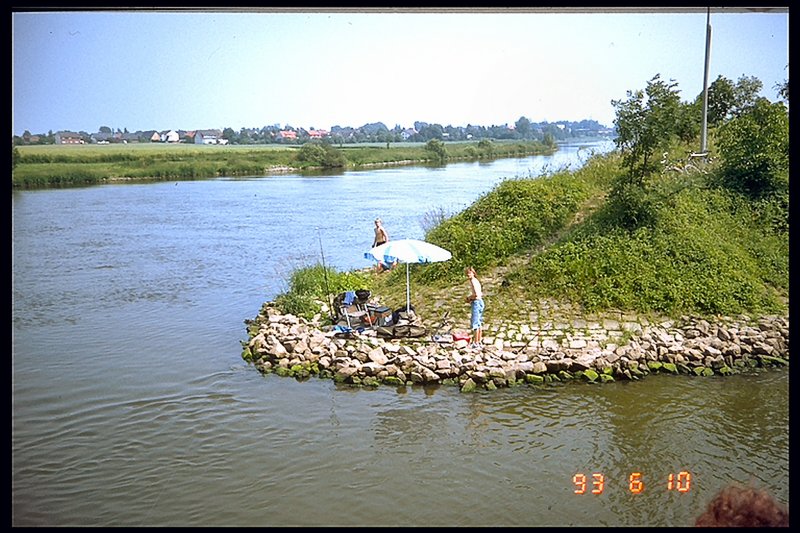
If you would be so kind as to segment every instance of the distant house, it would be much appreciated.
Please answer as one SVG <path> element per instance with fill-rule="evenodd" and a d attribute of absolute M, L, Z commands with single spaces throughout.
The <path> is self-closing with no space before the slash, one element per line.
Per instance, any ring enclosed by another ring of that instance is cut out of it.
<path fill-rule="evenodd" d="M 308 133 L 309 137 L 313 139 L 321 139 L 328 136 L 329 132 L 325 130 L 309 130 Z"/>
<path fill-rule="evenodd" d="M 169 130 L 168 132 L 161 134 L 160 138 L 161 142 L 172 143 L 178 143 L 180 139 L 179 134 L 173 130 Z"/>
<path fill-rule="evenodd" d="M 66 131 L 62 131 L 55 133 L 55 144 L 84 144 L 84 141 L 81 135 L 77 133 Z"/>
<path fill-rule="evenodd" d="M 161 142 L 161 135 L 159 132 L 155 131 L 154 131 L 150 138 L 151 142 Z"/>
<path fill-rule="evenodd" d="M 114 138 L 113 134 L 109 132 L 98 132 L 93 134 L 90 138 L 90 142 L 94 143 L 107 144 Z"/>
<path fill-rule="evenodd" d="M 400 134 L 402 139 L 406 141 L 411 137 L 417 133 L 418 133 L 415 129 L 411 128 L 407 128 L 403 130 L 402 130 Z"/>
<path fill-rule="evenodd" d="M 296 140 L 297 138 L 297 133 L 294 131 L 289 130 L 279 131 L 279 138 L 283 140 Z"/>
<path fill-rule="evenodd" d="M 222 132 L 219 130 L 212 129 L 210 130 L 195 130 L 194 143 L 207 145 L 214 144 L 227 144 L 227 139 L 222 139 Z"/>

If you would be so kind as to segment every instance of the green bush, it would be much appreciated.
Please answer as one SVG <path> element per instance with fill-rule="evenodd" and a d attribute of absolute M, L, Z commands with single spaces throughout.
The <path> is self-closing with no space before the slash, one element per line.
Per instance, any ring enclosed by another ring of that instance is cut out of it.
<path fill-rule="evenodd" d="M 782 102 L 772 103 L 762 98 L 757 101 L 755 105 L 718 128 L 716 141 L 722 158 L 720 180 L 722 186 L 745 194 L 754 199 L 788 191 L 789 170 L 789 122 L 788 111 Z"/>
<path fill-rule="evenodd" d="M 589 186 L 573 174 L 562 172 L 557 174 L 533 179 L 513 179 L 505 180 L 465 210 L 445 220 L 427 233 L 426 239 L 447 249 L 452 253 L 453 258 L 436 269 L 428 269 L 421 275 L 429 279 L 440 278 L 452 278 L 459 275 L 467 265 L 480 269 L 493 265 L 512 255 L 542 244 L 554 233 L 565 226 L 589 194 Z"/>
<path fill-rule="evenodd" d="M 657 221 L 658 204 L 656 198 L 646 189 L 644 184 L 636 184 L 623 180 L 619 180 L 613 186 L 608 196 L 607 213 L 609 218 L 615 226 L 630 230 L 653 225 Z"/>
<path fill-rule="evenodd" d="M 570 237 L 536 256 L 526 265 L 508 275 L 507 280 L 512 290 L 521 290 L 530 298 L 548 296 L 579 302 L 590 310 L 617 308 L 645 312 L 656 311 L 674 315 L 689 312 L 708 314 L 733 314 L 746 311 L 775 311 L 782 306 L 776 295 L 788 293 L 788 235 L 777 233 L 767 223 L 754 223 L 754 206 L 736 195 L 719 190 L 684 189 L 675 194 L 669 206 L 662 206 L 653 225 L 632 230 L 612 226 L 607 213 L 601 211 Z"/>
<path fill-rule="evenodd" d="M 425 145 L 425 149 L 433 154 L 434 154 L 434 159 L 442 163 L 446 162 L 448 156 L 447 149 L 444 143 L 437 139 L 432 139 Z"/>
<path fill-rule="evenodd" d="M 346 166 L 347 160 L 343 153 L 335 148 L 326 143 L 314 142 L 309 142 L 302 145 L 296 156 L 297 161 L 312 164 L 310 165 L 326 168 L 341 168 Z"/>
<path fill-rule="evenodd" d="M 329 267 L 323 267 L 320 263 L 315 265 L 298 268 L 291 273 L 288 283 L 289 287 L 287 291 L 278 295 L 275 299 L 275 306 L 285 313 L 289 313 L 309 319 L 321 311 L 321 304 L 325 303 L 330 305 L 334 297 L 344 291 L 363 289 L 371 290 L 372 284 L 369 275 L 361 271 L 351 271 L 341 272 Z"/>

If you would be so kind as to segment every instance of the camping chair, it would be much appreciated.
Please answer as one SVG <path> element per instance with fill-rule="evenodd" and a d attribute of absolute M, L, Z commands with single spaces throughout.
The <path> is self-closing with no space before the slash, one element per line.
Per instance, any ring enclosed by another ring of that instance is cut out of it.
<path fill-rule="evenodd" d="M 368 314 L 365 303 L 361 303 L 362 298 L 357 298 L 356 291 L 346 291 L 338 308 L 339 314 L 344 317 L 347 323 L 348 327 L 353 328 L 353 322 L 360 324 Z"/>

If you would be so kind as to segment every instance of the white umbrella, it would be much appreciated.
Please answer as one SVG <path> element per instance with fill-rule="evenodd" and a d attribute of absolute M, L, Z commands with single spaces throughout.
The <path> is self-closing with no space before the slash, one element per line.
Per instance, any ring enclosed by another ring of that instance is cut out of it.
<path fill-rule="evenodd" d="M 440 247 L 422 240 L 410 239 L 393 240 L 375 247 L 364 253 L 364 258 L 389 264 L 400 262 L 406 264 L 407 300 L 407 313 L 410 308 L 410 298 L 409 263 L 422 263 L 441 262 L 449 260 L 452 256 L 450 252 Z"/>

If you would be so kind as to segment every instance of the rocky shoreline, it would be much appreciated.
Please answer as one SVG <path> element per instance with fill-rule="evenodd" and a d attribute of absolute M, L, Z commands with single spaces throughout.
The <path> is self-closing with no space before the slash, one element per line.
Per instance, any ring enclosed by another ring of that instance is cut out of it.
<path fill-rule="evenodd" d="M 430 334 L 417 338 L 382 338 L 369 328 L 360 332 L 344 333 L 322 323 L 320 315 L 311 320 L 280 312 L 268 301 L 254 320 L 246 320 L 249 340 L 243 342 L 242 357 L 264 374 L 274 373 L 299 379 L 315 376 L 357 386 L 442 384 L 457 386 L 465 392 L 526 384 L 543 384 L 573 380 L 604 382 L 640 379 L 652 373 L 686 374 L 692 376 L 728 375 L 763 367 L 787 366 L 789 359 L 789 315 L 718 317 L 713 322 L 697 317 L 653 320 L 619 313 L 587 318 L 555 314 L 532 321 L 514 321 L 501 324 L 487 324 L 481 349 L 469 348 L 466 341 L 434 342 Z"/>

